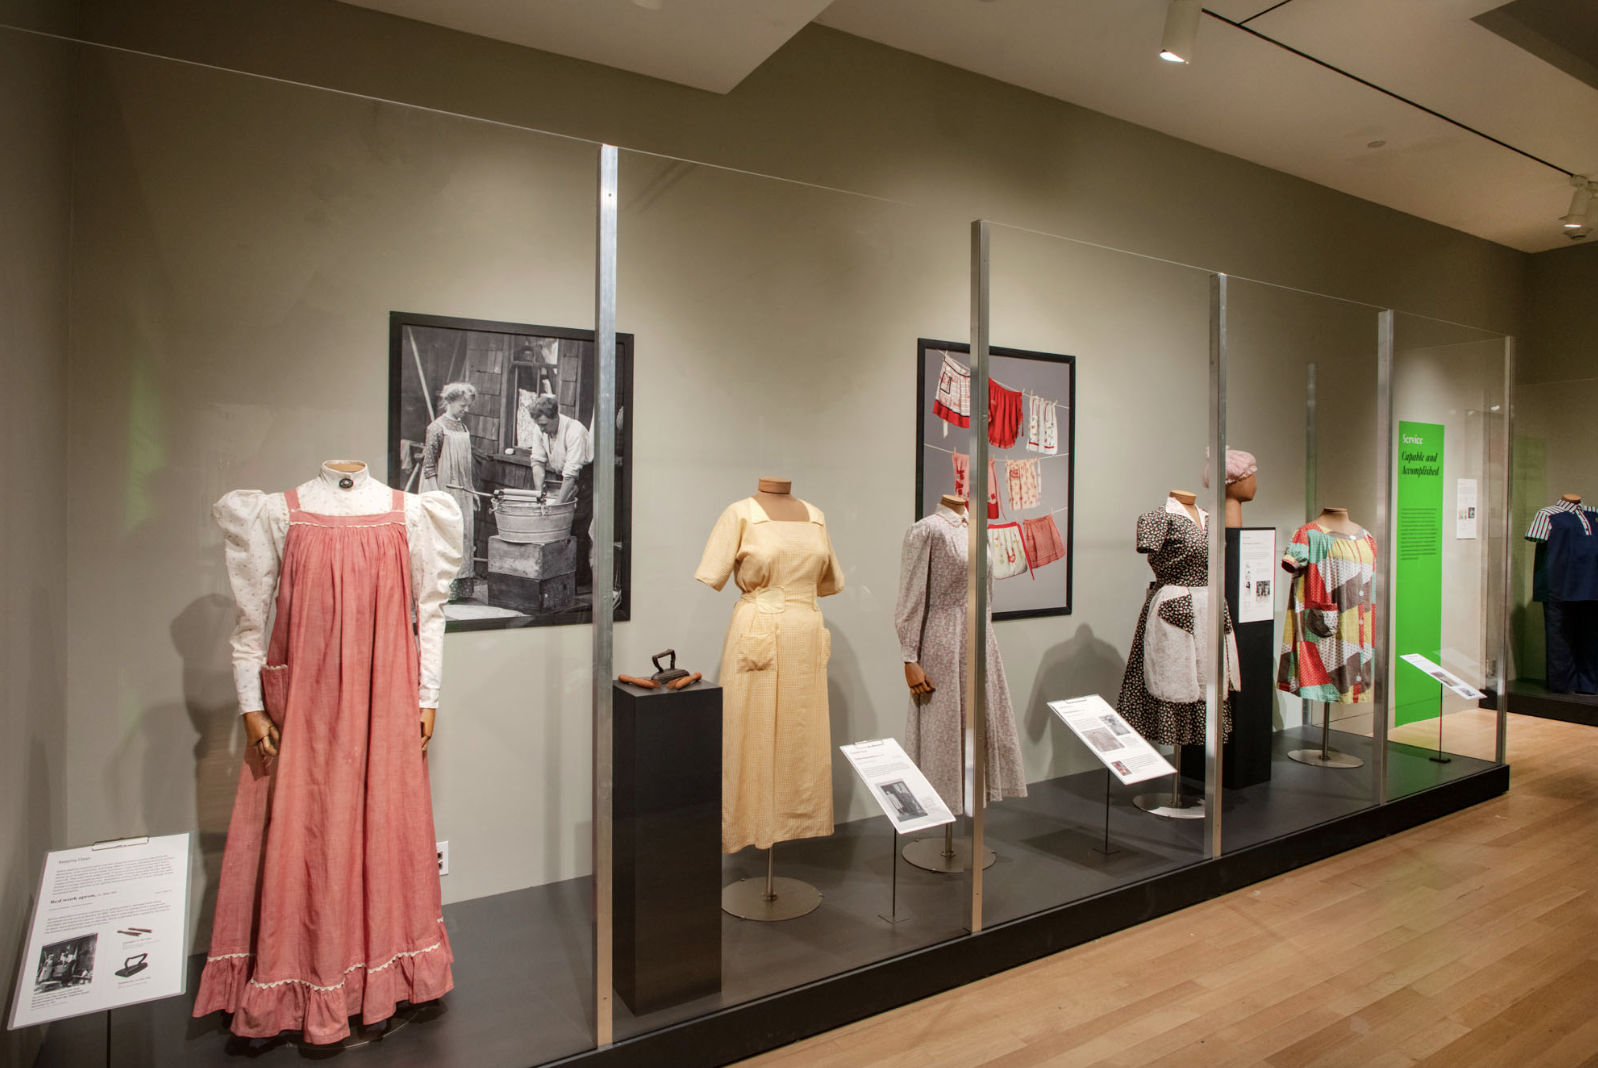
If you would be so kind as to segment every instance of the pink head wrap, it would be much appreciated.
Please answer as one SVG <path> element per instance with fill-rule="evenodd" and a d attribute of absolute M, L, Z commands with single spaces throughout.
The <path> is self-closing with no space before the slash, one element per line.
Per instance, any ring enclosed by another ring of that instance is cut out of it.
<path fill-rule="evenodd" d="M 1257 463 L 1255 457 L 1249 452 L 1228 448 L 1226 460 L 1226 484 L 1230 485 L 1248 478 L 1257 472 Z M 1210 485 L 1210 474 L 1209 463 L 1207 458 L 1203 476 L 1203 486 L 1207 489 Z"/>

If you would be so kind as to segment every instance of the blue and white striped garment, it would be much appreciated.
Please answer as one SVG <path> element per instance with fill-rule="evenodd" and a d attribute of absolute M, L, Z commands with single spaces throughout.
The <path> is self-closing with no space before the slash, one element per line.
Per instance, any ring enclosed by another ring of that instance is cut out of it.
<path fill-rule="evenodd" d="M 1524 536 L 1526 540 L 1546 542 L 1550 536 L 1552 515 L 1559 512 L 1573 513 L 1580 519 L 1587 534 L 1592 534 L 1594 520 L 1598 518 L 1598 514 L 1586 509 L 1580 504 L 1561 499 L 1553 505 L 1538 511 Z"/>

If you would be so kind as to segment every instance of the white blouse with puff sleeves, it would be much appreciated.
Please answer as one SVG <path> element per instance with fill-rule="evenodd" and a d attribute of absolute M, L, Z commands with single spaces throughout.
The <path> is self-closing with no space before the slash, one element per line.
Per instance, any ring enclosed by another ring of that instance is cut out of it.
<path fill-rule="evenodd" d="M 227 494 L 213 506 L 213 516 L 224 532 L 226 566 L 237 608 L 237 623 L 231 640 L 236 691 L 241 712 L 263 710 L 261 674 L 289 519 L 285 494 L 240 489 Z M 445 602 L 462 561 L 462 517 L 458 504 L 444 491 L 403 495 L 418 635 L 420 684 L 418 707 L 436 708 L 440 691 Z M 363 469 L 356 473 L 338 471 L 324 463 L 319 477 L 297 487 L 301 508 L 312 513 L 343 516 L 384 514 L 392 509 L 392 490 Z M 341 489 L 339 481 L 348 478 L 353 484 Z"/>

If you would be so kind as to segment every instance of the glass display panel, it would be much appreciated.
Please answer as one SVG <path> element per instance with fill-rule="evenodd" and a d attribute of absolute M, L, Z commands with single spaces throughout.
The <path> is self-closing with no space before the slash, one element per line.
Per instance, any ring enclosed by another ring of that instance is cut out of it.
<path fill-rule="evenodd" d="M 1381 696 L 1377 693 L 1379 604 L 1374 572 L 1387 551 L 1379 502 L 1378 308 L 1233 277 L 1229 281 L 1227 357 L 1227 494 L 1236 501 L 1228 569 L 1244 685 L 1237 697 L 1239 726 L 1226 754 L 1223 841 L 1229 852 L 1366 808 L 1376 802 L 1371 726 Z"/>
<path fill-rule="evenodd" d="M 1556 716 L 1589 714 L 1598 703 L 1591 672 L 1577 670 L 1576 650 L 1591 651 L 1593 646 L 1582 641 L 1597 632 L 1581 617 L 1582 607 L 1568 623 L 1562 610 L 1551 622 L 1548 615 L 1548 534 L 1537 522 L 1539 511 L 1558 506 L 1566 496 L 1581 498 L 1583 506 L 1598 499 L 1598 436 L 1590 432 L 1588 414 L 1598 402 L 1598 377 L 1515 384 L 1515 434 L 1512 457 L 1514 490 L 1509 536 L 1512 564 L 1509 702 L 1510 711 Z"/>
<path fill-rule="evenodd" d="M 1388 795 L 1397 797 L 1496 762 L 1499 717 L 1487 693 L 1498 688 L 1498 667 L 1504 651 L 1505 529 L 1507 498 L 1503 463 L 1508 403 L 1505 393 L 1505 336 L 1400 312 L 1394 318 L 1393 392 L 1394 430 L 1394 507 L 1392 707 Z M 1399 752 L 1413 758 L 1423 751 L 1426 759 L 1399 760 Z M 1528 531 L 1509 531 L 1517 540 Z"/>
<path fill-rule="evenodd" d="M 991 627 L 1006 686 L 994 685 L 989 700 L 990 730 L 1013 716 L 1016 748 L 998 753 L 987 774 L 1007 794 L 986 809 L 986 838 L 996 860 L 984 877 L 984 924 L 991 926 L 1172 871 L 1205 857 L 1204 704 L 1195 662 L 1205 645 L 1194 638 L 1191 622 L 1163 628 L 1149 656 L 1146 601 L 1158 595 L 1155 619 L 1181 616 L 1195 586 L 1207 598 L 1207 536 L 1191 519 L 1190 505 L 1209 511 L 1200 485 L 1210 424 L 1210 277 L 1206 272 L 998 225 L 992 236 L 992 341 L 996 353 L 1016 351 L 1072 358 L 1073 392 L 1068 398 L 1042 362 L 993 358 L 990 410 L 1003 413 L 1007 394 L 1020 394 L 1021 427 L 1013 437 L 999 425 L 989 431 L 998 493 L 990 521 L 996 612 L 1010 586 L 1029 594 L 1069 567 L 1070 614 L 997 620 Z M 1033 447 L 1034 399 L 1056 406 L 1059 448 L 1055 454 Z M 1067 559 L 1052 562 L 1027 546 L 1047 546 L 1054 523 L 1071 549 Z M 1173 773 L 1141 778 L 1166 758 L 1187 768 L 1178 796 Z M 1010 566 L 1005 551 L 1020 532 L 1021 566 Z M 1147 655 L 1145 666 L 1128 668 L 1129 655 Z M 949 465 L 940 453 L 928 472 Z M 1167 742 L 1188 740 L 1179 754 Z M 1170 491 L 1193 495 L 1182 505 Z"/>
<path fill-rule="evenodd" d="M 675 872 L 627 865 L 618 846 L 616 1035 L 623 1039 L 963 935 L 970 924 L 971 884 L 962 874 L 922 870 L 899 855 L 916 838 L 943 843 L 942 824 L 897 835 L 887 813 L 915 825 L 940 800 L 962 813 L 959 656 L 952 636 L 935 665 L 919 652 L 965 602 L 964 528 L 951 515 L 906 544 L 916 514 L 916 339 L 969 335 L 968 221 L 875 199 L 630 151 L 620 160 L 618 328 L 634 335 L 637 347 L 636 587 L 632 620 L 616 632 L 616 669 L 646 675 L 651 654 L 668 647 L 707 681 L 687 691 L 713 701 L 714 720 L 679 759 L 708 771 L 722 798 L 718 809 L 661 815 L 671 826 L 649 831 L 648 757 L 622 754 L 623 707 L 618 703 L 617 836 L 644 857 L 652 835 L 696 827 L 692 848 L 671 857 Z M 933 781 L 930 800 L 902 757 L 896 774 L 864 778 L 841 747 L 857 743 L 865 761 L 901 744 Z M 683 945 L 663 944 L 646 923 L 651 908 L 709 923 Z M 905 664 L 919 655 L 940 704 L 922 723 L 915 715 Z M 705 981 L 653 997 L 651 970 L 692 967 Z M 768 869 L 775 878 L 775 901 L 764 901 Z M 636 778 L 632 811 L 620 799 Z M 954 838 L 971 834 L 961 814 Z"/>
<path fill-rule="evenodd" d="M 55 843 L 75 846 L 128 835 L 193 834 L 188 929 L 159 932 L 192 957 L 187 995 L 116 1010 L 110 1040 L 128 1063 L 211 1066 L 241 1053 L 286 1062 L 381 1036 L 387 1057 L 466 1049 L 473 1064 L 522 1068 L 594 1047 L 590 627 L 580 624 L 438 634 L 437 603 L 452 624 L 514 601 L 533 617 L 571 608 L 577 530 L 552 531 L 542 577 L 499 567 L 524 464 L 507 466 L 503 421 L 515 412 L 521 349 L 530 349 L 564 419 L 590 420 L 593 328 L 595 144 L 86 45 L 72 55 L 70 227 L 63 454 L 33 458 L 71 483 L 55 537 L 65 541 L 65 733 L 72 745 L 70 801 L 58 810 Z M 51 1026 L 42 1064 L 99 1063 L 108 1037 L 103 1015 Z M 255 1008 L 232 1014 L 192 1015 L 208 948 Z M 279 732 L 271 761 L 250 752 L 239 710 L 258 679 Z M 236 675 L 229 637 L 245 603 L 280 636 Z M 264 837 L 260 933 L 251 935 L 253 875 L 223 869 L 227 846 Z M 393 334 L 393 315 L 440 317 L 428 333 Z M 213 941 L 213 916 L 245 931 L 237 943 Z M 429 700 L 439 709 L 425 760 L 419 754 Z M 303 994 L 327 1012 L 314 1018 L 283 993 Z M 272 805 L 266 831 L 243 797 Z M 545 598 L 527 610 L 529 582 L 540 577 Z M 470 564 L 453 562 L 465 526 Z M 298 512 L 280 494 L 300 486 Z"/>
<path fill-rule="evenodd" d="M 616 451 L 593 457 L 596 143 L 0 29 L 17 86 L 43 86 L 17 134 L 39 149 L 5 174 L 32 215 L 40 276 L 17 323 L 44 358 L 17 380 L 44 401 L 17 416 L 19 478 L 59 515 L 28 543 L 26 570 L 60 579 L 31 612 L 65 664 L 44 763 L 67 767 L 32 838 L 73 845 L 138 834 L 193 833 L 188 995 L 118 1010 L 109 1028 L 125 1062 L 209 1066 L 240 1054 L 288 1062 L 327 1048 L 298 1035 L 236 1036 L 219 1013 L 190 1019 L 211 940 L 240 774 L 253 755 L 229 641 L 254 556 L 229 550 L 212 508 L 232 492 L 361 481 L 324 461 L 365 460 L 372 480 L 441 496 L 403 507 L 405 581 L 443 597 L 442 692 L 425 768 L 454 989 L 336 1041 L 382 1041 L 397 1060 L 464 1050 L 475 1065 L 536 1065 L 593 1049 L 608 1017 L 621 1041 L 1153 878 L 1484 769 L 1495 759 L 1498 718 L 1444 687 L 1549 689 L 1546 597 L 1537 598 L 1536 513 L 1594 469 L 1577 433 L 1598 381 L 1537 385 L 1523 395 L 1506 575 L 1504 338 L 1401 313 L 1394 317 L 1390 423 L 1384 425 L 1377 309 L 1234 278 L 1227 287 L 1226 442 L 1254 457 L 1243 523 L 1273 536 L 1248 579 L 1270 700 L 1250 722 L 1235 702 L 1219 780 L 1208 781 L 1199 710 L 1167 668 L 1223 659 L 1224 637 L 1202 635 L 1206 539 L 1187 518 L 1216 499 L 1202 484 L 1210 459 L 1212 275 L 1196 269 L 1004 226 L 991 227 L 993 615 L 976 639 L 990 667 L 982 893 L 974 914 L 964 603 L 972 570 L 948 495 L 984 501 L 958 396 L 970 362 L 970 218 L 646 153 L 621 153 Z M 1309 702 L 1276 686 L 1286 620 L 1307 629 L 1280 561 L 1295 533 L 1330 504 L 1383 527 L 1392 610 L 1374 612 L 1392 655 L 1372 657 L 1387 699 Z M 614 673 L 655 684 L 616 683 L 610 810 L 594 804 L 594 608 L 615 612 Z M 40 1065 L 97 1063 L 106 1021 L 86 1016 L 50 1028 Z M 456 508 L 467 557 L 454 571 L 408 555 Z M 264 547 L 274 577 L 287 550 L 235 500 L 223 508 L 235 548 Z M 594 588 L 591 521 L 606 506 L 616 518 L 614 589 Z M 358 959 L 353 971 L 412 975 L 443 940 Z M 1412 501 L 1404 467 L 1440 467 L 1441 496 Z M 1344 770 L 1291 759 L 1322 741 L 1363 761 Z M 1246 735 L 1265 756 L 1265 780 L 1232 779 Z M 593 464 L 615 465 L 616 500 L 593 500 Z M 324 799 L 311 831 L 358 821 Z M 1392 435 L 1391 497 L 1381 501 L 1382 434 Z M 1436 585 L 1406 566 L 1435 544 Z M 596 864 L 592 836 L 609 819 L 615 849 Z M 1448 678 L 1419 677 L 1402 652 L 1428 656 Z M 596 909 L 596 872 L 609 868 L 613 907 Z M 593 947 L 610 921 L 609 986 Z M 1140 775 L 1168 758 L 1183 774 Z"/>

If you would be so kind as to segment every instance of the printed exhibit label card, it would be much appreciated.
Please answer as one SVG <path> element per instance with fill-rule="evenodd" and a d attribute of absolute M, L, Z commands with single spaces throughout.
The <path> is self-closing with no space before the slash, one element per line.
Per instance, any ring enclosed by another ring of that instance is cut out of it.
<path fill-rule="evenodd" d="M 840 749 L 900 834 L 919 831 L 953 822 L 955 818 L 925 776 L 904 751 L 897 740 L 889 738 L 842 745 Z"/>
<path fill-rule="evenodd" d="M 1276 531 L 1272 529 L 1241 529 L 1239 533 L 1239 555 L 1237 603 L 1237 622 L 1243 623 L 1271 620 L 1275 617 L 1275 578 L 1278 573 L 1280 559 L 1276 550 Z"/>
<path fill-rule="evenodd" d="M 47 854 L 21 967 L 10 1025 L 14 1029 L 184 993 L 189 872 L 189 834 L 119 840 Z"/>
<path fill-rule="evenodd" d="M 1473 478 L 1459 478 L 1456 485 L 1456 540 L 1466 540 L 1477 539 L 1478 500 L 1478 480 Z"/>
<path fill-rule="evenodd" d="M 1100 696 L 1096 694 L 1067 700 L 1049 702 L 1049 706 L 1103 764 L 1125 785 L 1176 773 L 1176 769 L 1140 735 Z"/>
<path fill-rule="evenodd" d="M 1419 654 L 1405 654 L 1400 657 L 1461 697 L 1474 700 L 1485 699 L 1486 694 L 1470 685 L 1429 659 Z"/>

